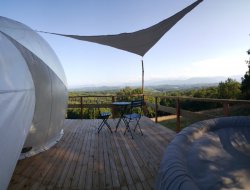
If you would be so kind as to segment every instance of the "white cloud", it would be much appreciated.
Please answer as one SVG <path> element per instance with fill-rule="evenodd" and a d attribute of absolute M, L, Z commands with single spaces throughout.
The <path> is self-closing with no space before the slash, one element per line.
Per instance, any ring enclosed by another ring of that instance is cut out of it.
<path fill-rule="evenodd" d="M 195 77 L 202 76 L 210 76 L 208 77 L 217 76 L 226 76 L 239 75 L 243 75 L 247 70 L 247 66 L 245 62 L 246 58 L 244 55 L 228 55 L 230 56 L 226 56 L 209 59 L 204 60 L 192 63 L 189 67 L 184 68 L 181 72 L 181 73 L 186 75 L 187 76 Z"/>

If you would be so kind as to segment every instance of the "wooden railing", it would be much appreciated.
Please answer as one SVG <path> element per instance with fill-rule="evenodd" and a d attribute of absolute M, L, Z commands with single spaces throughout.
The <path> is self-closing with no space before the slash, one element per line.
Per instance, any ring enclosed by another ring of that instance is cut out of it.
<path fill-rule="evenodd" d="M 181 102 L 184 101 L 206 102 L 214 103 L 218 103 L 222 105 L 223 115 L 224 116 L 228 116 L 230 112 L 230 105 L 235 105 L 235 104 L 239 105 L 243 105 L 249 108 L 250 108 L 250 101 L 246 100 L 241 100 L 221 99 L 200 98 L 183 97 L 173 96 L 154 96 L 154 103 L 149 103 L 151 102 L 146 101 L 146 105 L 149 107 L 153 108 L 155 111 L 155 122 L 158 122 L 158 111 L 160 111 L 170 113 L 176 115 L 176 131 L 180 131 L 180 116 L 184 117 L 201 119 L 205 119 L 219 117 L 217 116 L 202 112 L 194 112 L 187 110 L 181 109 Z M 159 104 L 159 99 L 165 98 L 168 99 L 175 100 L 175 107 L 176 108 L 163 106 Z M 237 106 L 236 109 L 238 108 Z"/>
<path fill-rule="evenodd" d="M 116 101 L 115 100 L 115 96 L 111 95 L 104 95 L 102 96 L 69 96 L 69 99 L 68 108 L 80 108 L 80 115 L 82 120 L 83 118 L 83 109 L 86 108 L 90 109 L 93 108 L 111 108 L 112 106 L 112 102 Z M 110 103 L 105 103 L 101 102 L 100 104 L 97 104 L 97 99 L 102 99 L 100 98 L 110 99 Z M 85 99 L 91 99 L 89 98 L 96 99 L 93 101 L 89 101 L 89 103 L 85 102 Z"/>
<path fill-rule="evenodd" d="M 149 96 L 140 94 L 138 95 L 134 95 L 130 96 L 130 99 L 135 98 L 138 96 L 144 96 L 145 104 L 146 108 L 153 108 L 155 115 L 155 122 L 158 122 L 158 111 L 169 113 L 167 114 L 172 114 L 176 115 L 176 131 L 180 131 L 181 117 L 194 118 L 201 120 L 205 119 L 219 117 L 202 111 L 197 112 L 181 109 L 181 103 L 185 101 L 198 102 L 207 102 L 220 104 L 222 106 L 219 109 L 223 110 L 223 116 L 229 116 L 230 112 L 234 107 L 231 105 L 242 105 L 250 107 L 250 101 L 246 100 L 241 100 L 221 99 L 199 98 L 184 97 L 172 96 Z M 105 95 L 101 96 L 70 96 L 69 101 L 68 108 L 79 108 L 81 117 L 83 120 L 83 109 L 86 108 L 90 109 L 91 108 L 110 108 L 114 115 L 114 110 L 111 102 L 126 100 L 127 101 L 129 97 L 125 96 Z M 161 105 L 159 99 L 166 99 L 175 101 L 175 107 L 169 107 Z M 151 98 L 151 102 L 147 100 Z M 154 100 L 152 103 L 152 98 Z"/>
<path fill-rule="evenodd" d="M 80 110 L 80 116 L 82 120 L 83 118 L 83 109 L 85 108 L 89 109 L 100 108 L 109 108 L 112 110 L 112 114 L 115 115 L 114 113 L 115 113 L 114 107 L 112 106 L 112 102 L 119 101 L 127 101 L 134 98 L 145 96 L 142 94 L 135 94 L 137 95 L 122 96 L 108 95 L 104 95 L 98 96 L 100 95 L 86 96 L 69 96 L 69 99 L 68 108 L 79 108 Z"/>

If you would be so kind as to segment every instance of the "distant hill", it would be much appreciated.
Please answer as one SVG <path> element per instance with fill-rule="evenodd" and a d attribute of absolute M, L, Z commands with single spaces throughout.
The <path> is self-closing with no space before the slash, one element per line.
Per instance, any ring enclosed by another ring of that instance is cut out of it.
<path fill-rule="evenodd" d="M 161 85 L 151 86 L 147 86 L 146 89 L 153 91 L 163 92 L 170 91 L 182 90 L 197 89 L 210 87 L 219 85 L 217 84 L 219 83 L 200 83 L 198 84 L 188 84 L 172 85 Z"/>
<path fill-rule="evenodd" d="M 187 79 L 179 80 L 153 80 L 145 81 L 145 88 L 149 90 L 158 91 L 167 91 L 180 90 L 191 89 L 200 88 L 204 87 L 217 86 L 219 82 L 223 82 L 228 78 L 232 78 L 240 82 L 241 80 L 241 76 L 233 76 L 229 77 L 195 77 Z M 106 91 L 118 91 L 125 87 L 126 86 L 128 86 L 136 88 L 140 87 L 140 84 L 136 83 L 129 83 L 131 84 L 126 84 L 118 86 L 80 86 L 72 88 L 69 88 L 69 91 L 80 91 L 87 92 Z"/>
<path fill-rule="evenodd" d="M 175 80 L 171 79 L 167 80 L 153 80 L 147 81 L 145 82 L 147 86 L 164 85 L 187 85 L 204 84 L 209 84 L 218 83 L 223 81 L 223 82 L 230 78 L 234 79 L 240 82 L 241 82 L 241 77 L 243 76 L 236 75 L 238 76 L 223 77 L 225 76 L 211 77 L 194 77 L 186 79 L 179 79 Z"/>
<path fill-rule="evenodd" d="M 78 91 L 89 92 L 104 91 L 117 91 L 125 87 L 123 86 L 96 86 L 92 87 L 86 86 L 88 87 L 84 87 L 78 86 L 80 87 L 69 88 L 69 91 Z"/>

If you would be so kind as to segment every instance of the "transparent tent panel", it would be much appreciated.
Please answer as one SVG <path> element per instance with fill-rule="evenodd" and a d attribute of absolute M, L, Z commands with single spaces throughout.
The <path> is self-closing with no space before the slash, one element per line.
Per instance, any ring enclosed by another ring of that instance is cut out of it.
<path fill-rule="evenodd" d="M 40 58 L 46 64 L 50 67 L 63 82 L 66 87 L 67 84 L 65 74 L 63 69 L 60 63 L 58 58 L 52 49 L 44 39 L 30 28 L 25 25 L 21 23 L 4 17 L 0 17 L 0 31 L 7 34 L 32 52 Z"/>

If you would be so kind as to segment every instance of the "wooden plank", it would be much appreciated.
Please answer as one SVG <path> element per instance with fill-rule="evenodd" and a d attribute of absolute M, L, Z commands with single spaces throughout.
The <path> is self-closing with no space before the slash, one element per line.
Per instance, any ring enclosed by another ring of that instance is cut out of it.
<path fill-rule="evenodd" d="M 73 134 L 72 139 L 69 144 L 69 146 L 65 149 L 60 157 L 61 158 L 57 160 L 58 165 L 57 166 L 59 167 L 56 167 L 52 175 L 52 177 L 54 184 L 54 188 L 58 187 L 62 187 L 63 184 L 65 179 L 71 162 L 70 162 L 72 158 L 74 155 L 72 151 L 73 151 L 74 147 L 77 143 L 78 142 L 74 140 L 77 139 L 79 134 L 78 130 L 74 133 Z M 53 172 L 51 171 L 50 171 L 51 173 Z"/>
<path fill-rule="evenodd" d="M 85 185 L 84 189 L 89 190 L 91 190 L 92 189 L 93 181 L 94 162 L 94 148 L 96 139 L 95 138 L 97 134 L 95 134 L 93 128 L 90 132 L 90 138 L 89 143 L 90 141 L 89 157 L 87 164 L 86 179 Z"/>
<path fill-rule="evenodd" d="M 33 176 L 30 176 L 34 179 L 38 180 L 37 182 L 41 183 L 43 178 L 45 177 L 51 168 L 54 164 L 56 160 L 60 155 L 60 151 L 58 151 L 61 147 L 62 149 L 64 144 L 59 142 L 59 143 L 46 152 L 46 154 L 42 154 L 41 156 L 43 160 L 39 165 L 41 166 L 35 172 L 31 174 Z M 71 133 L 66 133 L 61 140 L 64 141 L 64 140 L 66 141 L 71 137 L 70 134 Z"/>
<path fill-rule="evenodd" d="M 124 155 L 122 151 L 121 144 L 120 136 L 119 131 L 118 131 L 116 135 L 117 137 L 118 138 L 114 138 L 116 147 L 117 147 L 117 151 L 120 159 L 121 165 L 123 171 L 125 176 L 126 182 L 127 185 L 132 184 L 133 184 L 133 181 L 128 168 Z M 118 129 L 120 130 L 122 128 Z M 123 182 L 122 183 L 123 185 Z"/>
<path fill-rule="evenodd" d="M 80 126 L 78 132 L 79 135 L 75 138 L 76 142 L 76 144 L 73 148 L 72 153 L 72 158 L 68 163 L 69 165 L 68 170 L 65 170 L 66 174 L 64 181 L 62 181 L 63 185 L 61 186 L 67 189 L 69 189 L 74 178 L 74 175 L 80 155 L 80 151 L 82 147 L 86 134 L 85 135 L 86 128 L 84 131 Z M 76 125 L 82 125 L 82 121 L 81 121 Z M 88 125 L 85 126 L 88 127 Z"/>
<path fill-rule="evenodd" d="M 139 149 L 139 145 L 138 141 L 142 141 L 141 140 L 139 136 L 138 138 L 127 140 L 128 145 L 129 144 L 131 152 L 136 160 L 136 161 L 144 176 L 144 179 L 141 179 L 141 181 L 144 181 L 152 177 L 151 172 L 147 165 L 148 165 L 148 163 L 143 154 L 141 154 L 139 153 L 143 151 Z"/>
<path fill-rule="evenodd" d="M 135 184 L 131 184 L 128 186 L 129 190 L 136 190 L 136 188 Z"/>
<path fill-rule="evenodd" d="M 28 159 L 30 164 L 26 160 L 18 162 L 16 172 L 11 181 L 9 189 L 88 189 L 153 189 L 156 176 L 161 159 L 167 145 L 173 137 L 175 133 L 156 124 L 144 116 L 141 120 L 141 124 L 144 135 L 142 137 L 139 132 L 133 133 L 135 139 L 131 139 L 130 135 L 123 135 L 125 127 L 123 121 L 120 125 L 116 133 L 111 134 L 109 130 L 105 127 L 101 130 L 99 136 L 96 132 L 96 128 L 101 120 L 66 120 L 65 123 L 65 134 L 59 143 L 49 150 Z M 113 129 L 117 123 L 117 119 L 108 121 Z"/>
<path fill-rule="evenodd" d="M 8 188 L 10 190 L 22 189 L 25 188 L 25 184 L 28 179 L 29 178 L 19 175 L 15 175 L 14 178 L 16 179 L 12 179 L 10 183 L 11 183 Z"/>
<path fill-rule="evenodd" d="M 143 181 L 145 182 L 142 182 L 143 189 L 146 190 L 150 190 L 154 189 L 153 187 L 152 189 L 148 183 L 148 181 Z"/>
<path fill-rule="evenodd" d="M 149 120 L 145 117 L 142 117 L 142 122 L 143 128 L 147 129 L 146 130 L 146 133 L 151 140 L 155 142 L 156 145 L 155 146 L 159 147 L 160 153 L 164 152 L 167 144 L 171 141 L 176 134 L 174 131 L 167 129 L 167 128 L 153 122 L 154 121 Z M 157 149 L 158 151 L 158 148 Z"/>
<path fill-rule="evenodd" d="M 80 176 L 78 186 L 79 189 L 84 189 L 86 184 L 87 171 L 89 158 L 90 154 L 90 149 L 91 143 L 90 145 L 91 139 L 91 133 L 92 133 L 89 129 L 88 134 L 89 132 L 88 137 L 88 138 L 87 142 L 86 147 L 84 150 L 83 155 L 84 153 L 84 157 L 82 165 L 80 166 L 81 168 Z"/>
<path fill-rule="evenodd" d="M 107 130 L 102 129 L 104 130 L 101 131 L 102 135 L 103 148 L 104 160 L 105 176 L 105 188 L 107 189 L 111 189 L 112 185 L 112 181 L 111 170 L 109 159 L 109 154 L 107 146 L 107 142 L 106 135 L 102 133 L 107 133 Z"/>
<path fill-rule="evenodd" d="M 64 166 L 63 159 L 64 161 L 67 157 L 66 152 L 71 149 L 73 142 L 74 144 L 74 139 L 77 134 L 76 131 L 77 131 L 77 127 L 74 131 L 74 129 L 72 126 L 72 131 L 70 130 L 67 132 L 71 133 L 70 139 L 66 142 L 68 143 L 63 143 L 63 141 L 61 141 L 63 144 L 63 148 L 62 146 L 59 150 L 58 148 L 59 154 L 59 156 L 58 157 L 51 168 L 50 169 L 46 176 L 43 179 L 41 184 L 47 186 L 55 186 L 58 178 L 59 178 L 62 170 Z"/>
<path fill-rule="evenodd" d="M 136 190 L 144 190 L 142 183 L 137 183 L 135 184 Z"/>
<path fill-rule="evenodd" d="M 92 120 L 93 126 L 94 127 L 95 125 L 95 129 L 92 130 L 95 135 L 96 136 L 98 137 L 95 138 L 94 147 L 94 151 L 93 156 L 94 160 L 93 173 L 93 190 L 96 190 L 100 189 L 99 183 L 100 185 L 99 178 L 99 139 L 100 141 L 98 134 L 95 133 L 97 133 L 97 130 L 95 130 L 99 125 L 97 124 L 100 124 L 95 121 L 97 120 Z"/>
<path fill-rule="evenodd" d="M 152 177 L 154 176 L 156 172 L 155 163 L 156 162 L 154 156 L 153 158 L 153 154 L 147 146 L 143 141 L 143 140 L 138 139 L 137 141 L 136 139 L 138 146 L 137 148 L 136 146 L 136 149 L 141 158 L 143 158 L 144 167 L 145 167 Z"/>
<path fill-rule="evenodd" d="M 113 133 L 112 135 L 109 131 L 105 133 L 106 142 L 109 160 L 111 174 L 112 182 L 112 186 L 113 190 L 115 188 L 119 188 L 120 186 L 119 180 L 118 178 L 118 174 L 115 162 L 115 160 L 113 152 L 114 150 L 112 148 L 111 144 L 111 140 L 113 136 Z"/>
<path fill-rule="evenodd" d="M 120 137 L 118 140 L 118 141 L 120 144 L 121 149 L 126 162 L 127 167 L 130 175 L 133 182 L 132 184 L 128 184 L 130 185 L 134 184 L 136 182 L 140 181 L 140 179 L 138 175 L 134 169 L 134 167 L 132 163 L 132 159 L 129 154 L 129 151 L 125 145 L 124 136 L 124 135 L 119 133 Z M 130 134 L 128 134 L 127 133 L 126 138 L 130 138 Z"/>
<path fill-rule="evenodd" d="M 84 152 L 87 146 L 87 144 L 89 136 L 90 126 L 88 126 L 88 124 L 87 120 L 82 120 L 82 122 L 79 127 L 81 127 L 82 133 L 84 133 L 84 135 L 81 148 L 79 154 L 78 160 L 77 161 L 76 166 L 72 179 L 70 187 L 73 189 L 77 189 L 78 187 L 81 172 L 84 158 L 85 156 L 85 152 Z"/>
<path fill-rule="evenodd" d="M 160 164 L 160 162 L 164 152 L 165 152 L 167 146 L 170 141 L 163 137 L 162 133 L 154 133 L 152 134 L 148 134 L 148 140 L 144 141 L 145 145 L 148 147 L 149 151 L 153 153 L 156 157 L 154 160 L 155 160 L 153 164 L 157 171 Z M 168 135 L 169 140 L 170 139 L 173 139 L 173 136 Z M 152 127 L 147 127 L 151 129 L 154 128 Z M 153 148 L 156 147 L 157 147 L 157 149 Z M 155 128 L 158 126 L 153 127 Z M 150 129 L 146 130 L 149 131 L 149 130 Z"/>
<path fill-rule="evenodd" d="M 52 162 L 51 160 L 50 153 L 55 151 L 60 144 L 61 143 L 59 143 L 54 146 L 48 151 L 44 152 L 32 157 L 26 159 L 31 163 L 27 168 L 27 169 L 22 172 L 22 176 L 26 176 L 25 179 L 22 179 L 22 183 L 20 183 L 21 186 L 13 188 L 16 189 L 21 189 L 24 187 L 27 187 L 31 186 L 32 180 L 30 179 L 36 179 L 36 181 L 37 183 L 42 181 L 43 178 L 46 174 L 51 165 L 50 163 Z M 69 137 L 66 135 L 61 139 L 65 139 Z M 55 153 L 52 154 L 56 155 Z M 32 159 L 32 163 L 31 161 Z M 23 187 L 21 187 L 22 185 Z"/>
<path fill-rule="evenodd" d="M 105 169 L 104 152 L 104 144 L 103 140 L 104 140 L 102 133 L 104 131 L 101 131 L 98 136 L 98 142 L 99 140 L 98 146 L 99 150 L 98 148 L 98 164 L 99 172 L 98 170 L 99 182 L 99 188 L 100 190 L 104 190 L 106 188 L 105 177 Z M 98 121 L 98 126 L 100 125 L 101 121 L 102 120 L 98 120 L 99 122 Z"/>
<path fill-rule="evenodd" d="M 78 128 L 77 132 L 76 130 L 76 135 L 74 137 L 74 143 L 72 143 L 72 147 L 66 152 L 68 152 L 68 156 L 65 160 L 64 159 L 62 164 L 64 165 L 63 169 L 60 173 L 60 176 L 55 186 L 60 188 L 64 186 L 64 184 L 66 188 L 70 186 L 71 179 L 67 178 L 67 175 L 71 175 L 72 169 L 70 168 L 72 164 L 72 159 L 73 161 L 77 151 L 77 147 L 79 146 L 79 139 L 81 135 L 80 130 L 80 128 Z"/>
<path fill-rule="evenodd" d="M 127 186 L 127 182 L 124 171 L 123 170 L 123 166 L 125 161 L 121 151 L 118 143 L 117 138 L 120 138 L 116 135 L 117 131 L 115 134 L 113 134 L 110 141 L 111 141 L 112 153 L 115 163 L 116 168 L 119 181 L 119 183 L 120 187 Z M 116 122 L 113 122 L 113 128 L 114 130 L 117 123 L 117 120 L 113 120 Z"/>
<path fill-rule="evenodd" d="M 147 143 L 148 139 L 147 135 L 144 134 L 142 138 L 138 139 L 134 139 L 137 141 L 138 145 L 138 149 L 137 149 L 146 161 L 147 165 L 146 167 L 150 168 L 151 174 L 154 175 L 158 169 L 158 168 L 155 163 L 157 163 L 161 158 L 158 157 L 154 152 L 156 148 L 155 147 L 153 143 Z"/>
<path fill-rule="evenodd" d="M 144 181 L 145 179 L 145 177 L 139 165 L 139 164 L 135 158 L 134 155 L 131 150 L 134 147 L 130 146 L 129 147 L 128 141 L 130 140 L 125 139 L 124 136 L 121 135 L 123 140 L 124 140 L 124 144 L 126 149 L 127 149 L 128 154 L 130 158 L 131 164 L 133 166 L 133 170 L 136 171 L 136 172 L 138 176 L 140 181 Z"/>
<path fill-rule="evenodd" d="M 115 134 L 112 135 L 110 139 L 110 143 L 112 151 L 111 153 L 113 158 L 114 162 L 112 165 L 112 167 L 115 171 L 116 173 L 113 175 L 115 179 L 116 177 L 118 181 L 112 185 L 115 187 L 116 187 L 116 183 L 117 183 L 117 186 L 119 182 L 119 187 L 126 186 L 127 186 L 126 178 L 124 172 L 122 168 L 121 159 L 120 161 L 118 150 L 121 147 L 116 146 L 115 139 L 116 138 L 118 137 L 115 132 Z M 115 129 L 115 124 L 114 127 Z"/>
<path fill-rule="evenodd" d="M 141 136 L 135 137 L 133 141 L 136 143 L 134 147 L 135 147 L 135 149 L 138 153 L 142 159 L 145 167 L 149 169 L 148 170 L 153 176 L 155 172 L 154 173 L 154 168 L 151 167 L 152 164 L 150 164 L 155 162 L 152 156 L 153 156 L 152 152 L 150 151 L 148 146 L 142 141 L 145 141 L 147 139 L 147 135 L 145 135 L 145 131 L 143 136 Z M 151 146 L 152 146 L 152 144 L 148 145 Z"/>

